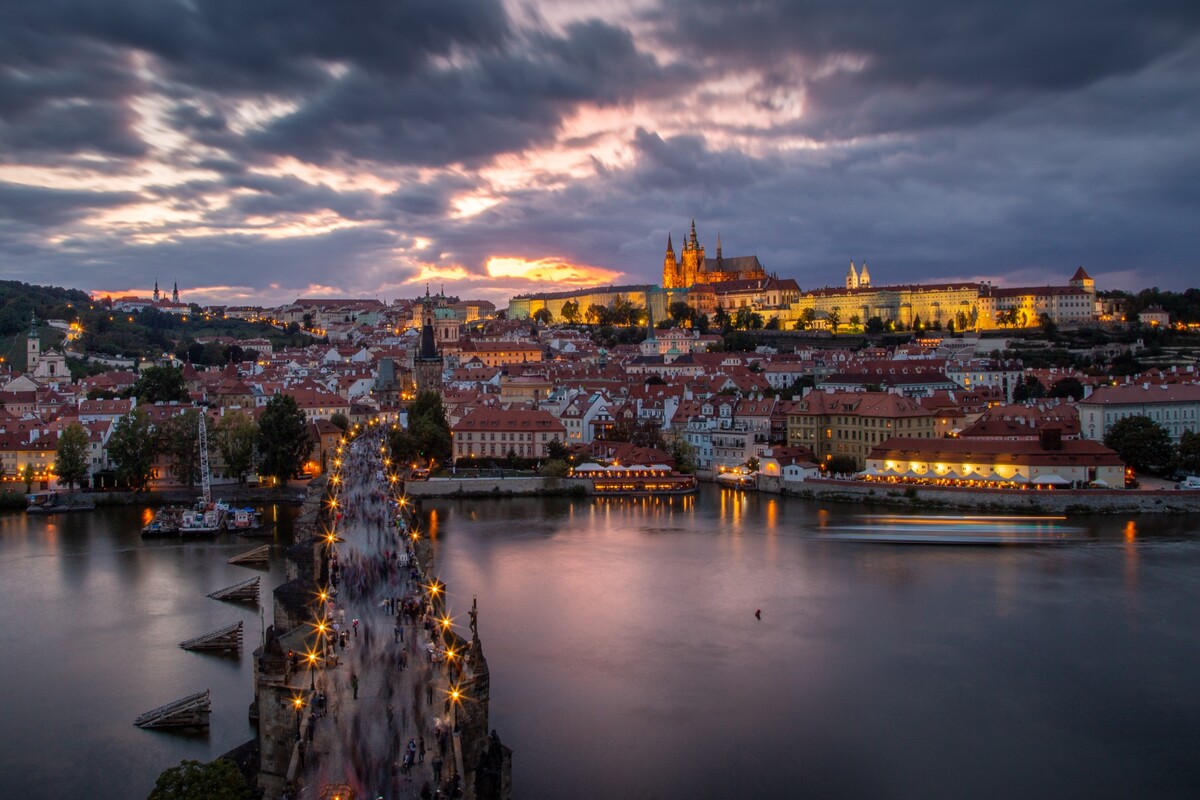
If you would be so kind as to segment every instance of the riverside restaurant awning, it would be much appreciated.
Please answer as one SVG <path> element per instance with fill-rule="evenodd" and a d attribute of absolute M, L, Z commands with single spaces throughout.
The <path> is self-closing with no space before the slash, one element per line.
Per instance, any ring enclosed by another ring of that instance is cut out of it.
<path fill-rule="evenodd" d="M 1069 485 L 1071 481 L 1057 474 L 1051 474 L 1049 475 L 1044 475 L 1037 478 L 1033 481 L 1034 484 L 1043 485 Z"/>

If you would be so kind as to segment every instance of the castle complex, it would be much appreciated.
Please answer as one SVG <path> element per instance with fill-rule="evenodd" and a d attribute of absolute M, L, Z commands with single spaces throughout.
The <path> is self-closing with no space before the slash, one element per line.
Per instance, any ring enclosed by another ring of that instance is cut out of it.
<path fill-rule="evenodd" d="M 716 258 L 707 258 L 693 222 L 678 256 L 668 233 L 661 289 L 648 286 L 611 287 L 515 296 L 509 303 L 509 318 L 527 318 L 540 308 L 548 309 L 557 321 L 566 302 L 577 302 L 584 308 L 593 303 L 608 305 L 618 296 L 650 311 L 654 319 L 662 319 L 671 302 L 685 301 L 698 313 L 712 315 L 718 308 L 730 312 L 746 308 L 762 316 L 764 323 L 774 318 L 782 330 L 798 327 L 857 329 L 875 317 L 885 324 L 909 327 L 919 324 L 966 330 L 1033 327 L 1046 322 L 1069 327 L 1091 322 L 1097 318 L 1095 281 L 1080 266 L 1065 285 L 997 288 L 988 282 L 874 285 L 865 261 L 859 268 L 851 261 L 842 286 L 801 290 L 794 280 L 769 275 L 756 256 L 723 257 L 719 236 Z"/>
<path fill-rule="evenodd" d="M 717 255 L 715 259 L 706 258 L 704 247 L 698 243 L 694 221 L 677 260 L 669 233 L 663 271 L 663 289 L 689 288 L 698 284 L 721 283 L 731 281 L 764 279 L 768 277 L 756 256 L 741 256 L 728 259 L 723 258 L 719 234 L 717 241 Z"/>

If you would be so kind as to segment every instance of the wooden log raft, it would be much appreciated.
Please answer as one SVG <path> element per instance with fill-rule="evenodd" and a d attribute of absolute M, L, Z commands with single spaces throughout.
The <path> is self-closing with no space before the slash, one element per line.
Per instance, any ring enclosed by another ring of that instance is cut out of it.
<path fill-rule="evenodd" d="M 214 599 L 238 602 L 258 602 L 260 578 L 256 577 L 244 581 L 211 593 L 207 596 Z"/>
<path fill-rule="evenodd" d="M 180 647 L 186 650 L 199 651 L 225 651 L 240 652 L 243 639 L 243 622 L 239 621 L 235 623 L 180 643 Z"/>
<path fill-rule="evenodd" d="M 143 728 L 198 727 L 208 727 L 211 710 L 210 691 L 205 690 L 156 708 L 141 715 L 133 722 L 137 726 Z"/>
<path fill-rule="evenodd" d="M 270 554 L 270 545 L 264 545 L 228 559 L 227 563 L 235 565 L 258 566 L 264 566 L 269 564 Z"/>

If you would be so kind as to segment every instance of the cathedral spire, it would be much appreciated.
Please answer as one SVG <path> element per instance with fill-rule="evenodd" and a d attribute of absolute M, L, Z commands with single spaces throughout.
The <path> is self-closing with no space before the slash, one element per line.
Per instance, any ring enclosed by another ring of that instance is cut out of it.
<path fill-rule="evenodd" d="M 172 297 L 172 302 L 177 304 L 179 301 L 179 295 L 177 281 L 174 282 Z"/>
<path fill-rule="evenodd" d="M 718 260 L 722 260 L 722 251 L 721 238 L 719 232 L 717 234 L 717 239 L 716 256 Z"/>
<path fill-rule="evenodd" d="M 688 244 L 688 249 L 693 250 L 697 249 L 698 245 L 694 217 L 691 221 L 690 232 Z"/>
<path fill-rule="evenodd" d="M 669 255 L 673 256 L 674 254 L 672 239 L 671 235 L 672 234 L 668 233 L 668 239 L 666 251 Z"/>

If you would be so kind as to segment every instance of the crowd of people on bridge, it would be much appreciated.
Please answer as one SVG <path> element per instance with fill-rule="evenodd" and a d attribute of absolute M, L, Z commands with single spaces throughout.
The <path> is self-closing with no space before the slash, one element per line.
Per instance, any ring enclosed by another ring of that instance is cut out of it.
<path fill-rule="evenodd" d="M 329 592 L 327 614 L 340 661 L 348 668 L 324 671 L 301 745 L 307 750 L 300 797 L 319 797 L 322 786 L 346 782 L 363 798 L 383 799 L 450 797 L 462 795 L 458 770 L 445 768 L 454 762 L 450 701 L 442 687 L 446 678 L 437 662 L 443 659 L 442 626 L 428 592 L 429 585 L 414 547 L 416 520 L 411 507 L 393 494 L 387 470 L 385 438 L 381 431 L 358 436 L 340 462 L 333 497 L 333 545 L 329 551 Z M 461 675 L 462 658 L 446 668 Z M 427 761 L 427 741 L 433 742 L 433 754 Z M 390 627 L 392 640 L 385 639 Z"/>

